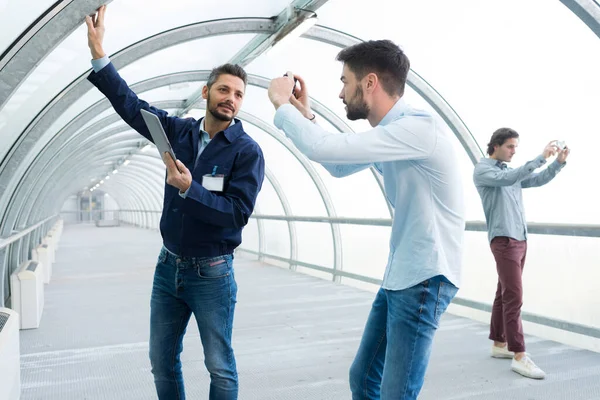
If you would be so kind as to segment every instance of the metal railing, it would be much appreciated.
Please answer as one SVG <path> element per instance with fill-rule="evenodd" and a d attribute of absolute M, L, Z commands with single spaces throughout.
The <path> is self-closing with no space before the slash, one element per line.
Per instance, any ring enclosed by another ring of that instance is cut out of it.
<path fill-rule="evenodd" d="M 347 272 L 343 270 L 319 265 L 264 252 L 247 249 L 240 247 L 235 252 L 245 253 L 255 255 L 262 260 L 268 259 L 274 261 L 288 263 L 291 269 L 302 267 L 321 272 L 331 274 L 333 281 L 337 278 L 347 278 L 380 286 L 383 280 L 359 274 Z M 251 219 L 289 222 L 305 222 L 331 224 L 391 227 L 392 219 L 355 218 L 337 217 L 293 216 L 277 215 L 253 215 Z M 600 237 L 600 225 L 537 223 L 528 223 L 528 230 L 531 234 L 585 237 Z M 600 329 L 590 326 L 571 322 L 527 312 L 521 312 L 522 320 L 545 326 L 600 339 Z M 460 297 L 455 297 L 453 304 L 462 306 L 481 311 L 490 312 L 492 308 L 490 304 Z M 487 232 L 485 221 L 467 221 L 465 231 L 482 232 Z M 160 210 L 118 210 L 120 213 L 138 213 L 161 214 Z M 117 210 L 108 210 L 110 212 L 116 212 Z"/>
<path fill-rule="evenodd" d="M 46 235 L 58 218 L 58 213 L 22 230 L 13 232 L 11 236 L 4 238 L 0 238 L 0 307 L 4 306 L 7 302 L 10 296 L 10 289 L 9 284 L 10 280 L 10 276 L 19 266 L 24 261 L 30 259 L 31 252 L 34 247 L 41 243 L 42 238 Z"/>

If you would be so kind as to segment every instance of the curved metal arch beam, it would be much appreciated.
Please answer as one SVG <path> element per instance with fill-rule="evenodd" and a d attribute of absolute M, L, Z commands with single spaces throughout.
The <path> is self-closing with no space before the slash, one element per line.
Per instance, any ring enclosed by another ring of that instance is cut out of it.
<path fill-rule="evenodd" d="M 113 124 L 121 119 L 116 113 L 102 119 L 91 125 L 75 136 L 73 129 L 85 126 L 94 117 L 94 109 L 96 114 L 105 110 L 99 110 L 98 103 L 104 101 L 108 103 L 107 109 L 111 106 L 106 100 L 102 100 L 88 108 L 67 125 L 70 129 L 63 128 L 36 157 L 32 165 L 26 172 L 21 180 L 24 184 L 19 184 L 9 200 L 9 204 L 18 203 L 26 203 L 38 195 L 31 196 L 31 190 L 39 189 L 38 182 L 42 177 L 52 176 L 61 164 L 60 157 L 69 146 L 83 146 L 98 135 L 109 134 L 115 134 L 133 129 L 127 126 L 128 129 L 115 127 L 104 129 L 107 125 Z M 10 215 L 0 215 L 2 225 L 14 226 L 14 217 L 11 222 Z M 155 103 L 167 109 L 174 104 L 178 105 L 182 102 L 173 102 L 166 101 Z M 28 187 L 26 183 L 31 176 L 35 177 L 32 186 Z M 174 82 L 180 82 L 182 78 L 178 74 L 174 74 Z M 159 80 L 153 79 L 150 84 L 158 84 Z M 137 134 L 140 141 L 145 139 Z M 68 159 L 68 153 L 63 156 Z M 103 133 L 97 133 L 99 129 Z M 7 209 L 13 208 L 9 205 Z"/>
<path fill-rule="evenodd" d="M 264 33 L 273 30 L 272 21 L 268 19 L 227 19 L 223 20 L 198 23 L 170 30 L 139 42 L 119 52 L 113 56 L 113 62 L 117 68 L 121 67 L 155 51 L 194 39 L 218 35 L 244 32 L 249 33 Z M 4 192 L 10 188 L 14 176 L 18 169 L 18 164 L 27 154 L 31 150 L 31 145 L 41 137 L 44 123 L 54 119 L 63 112 L 58 107 L 54 107 L 58 101 L 71 104 L 89 89 L 89 84 L 85 80 L 86 73 L 79 77 L 51 102 L 44 109 L 20 136 L 8 157 L 8 163 L 0 172 L 0 191 Z M 305 36 L 331 44 L 337 43 L 341 40 L 349 41 L 355 39 L 348 35 L 322 27 L 314 27 Z M 4 207 L 3 195 L 0 199 L 0 210 Z M 319 36 L 319 32 L 324 32 L 327 37 L 323 38 Z M 270 28 L 265 28 L 265 24 L 269 24 Z M 39 129 L 31 129 L 35 126 Z"/>
<path fill-rule="evenodd" d="M 97 137 L 96 135 L 110 134 L 115 134 L 132 130 L 129 126 L 126 129 L 115 127 L 107 129 L 102 129 L 108 125 L 113 124 L 121 119 L 116 113 L 104 118 L 88 127 L 76 136 L 72 130 L 76 128 L 80 128 L 86 125 L 89 121 L 95 117 L 94 115 L 105 110 L 97 108 L 99 103 L 95 103 L 77 117 L 68 124 L 65 128 L 61 129 L 36 157 L 32 165 L 23 176 L 22 181 L 26 182 L 30 176 L 35 177 L 36 182 L 32 183 L 34 188 L 44 173 L 52 175 L 57 167 L 59 158 L 63 153 L 64 149 L 74 145 L 82 146 Z M 22 190 L 32 189 L 26 187 L 26 183 L 18 186 L 16 191 L 12 194 L 10 202 L 12 203 L 14 198 L 19 204 L 22 197 L 26 201 L 31 198 L 30 193 L 22 193 Z M 178 105 L 182 102 L 176 102 L 164 101 L 155 103 L 164 108 L 172 108 L 169 106 Z M 174 82 L 180 82 L 182 77 L 175 73 Z M 158 84 L 157 80 L 153 79 L 151 84 Z M 139 137 L 139 141 L 146 140 L 136 133 Z M 111 106 L 106 100 L 100 100 L 108 103 L 107 109 Z M 103 130 L 103 133 L 96 133 L 99 129 Z M 5 220 L 5 216 L 0 221 Z"/>
<path fill-rule="evenodd" d="M 53 15 L 68 16 L 59 22 L 59 18 L 53 18 L 50 25 L 44 18 L 37 24 L 31 27 L 25 32 L 23 37 L 38 39 L 38 43 L 34 40 L 13 44 L 9 53 L 4 53 L 0 58 L 0 109 L 37 64 L 59 43 L 68 35 L 70 29 L 75 29 L 80 19 L 98 6 L 100 2 L 80 0 L 77 4 L 77 8 L 73 8 L 74 17 L 65 12 L 61 8 L 66 2 L 58 3 Z M 593 0 L 560 0 L 599 36 L 600 17 L 598 11 L 598 4 Z M 338 46 L 345 45 L 340 43 L 339 36 L 344 36 L 350 39 L 346 45 L 359 40 L 351 36 L 337 31 L 330 30 L 317 34 L 322 42 Z M 478 151 L 469 144 L 468 137 L 463 133 L 459 139 L 473 160 Z M 18 62 L 13 63 L 12 68 L 4 68 L 8 62 L 28 53 L 35 56 L 24 57 Z M 315 31 L 326 28 L 317 26 L 303 36 L 310 38 L 315 35 Z M 45 35 L 39 35 L 43 28 L 53 33 L 50 39 Z M 1 192 L 5 192 L 8 185 L 3 179 L 0 183 Z M 447 116 L 444 107 L 440 107 L 438 112 L 445 120 Z M 451 119 L 446 121 L 453 130 L 455 126 Z M 216 21 L 217 24 L 222 24 L 229 20 Z M 275 30 L 272 25 L 268 30 Z M 195 40 L 201 36 L 195 36 Z M 7 179 L 9 184 L 11 179 Z"/>
<path fill-rule="evenodd" d="M 110 190 L 113 194 L 117 193 L 118 198 L 127 199 L 125 204 L 129 205 L 127 209 L 133 209 L 131 210 L 139 209 L 140 211 L 144 209 L 144 204 L 143 206 L 142 200 L 138 192 L 134 188 L 127 186 L 122 185 L 120 186 L 116 186 Z M 126 221 L 131 224 L 142 227 L 145 224 L 144 217 L 141 212 L 131 215 L 130 221 Z M 134 204 L 133 208 L 130 204 Z M 105 192 L 110 193 L 108 190 Z"/>
<path fill-rule="evenodd" d="M 268 18 L 240 18 L 202 22 L 172 29 L 155 35 L 129 46 L 113 55 L 111 59 L 116 68 L 119 69 L 137 60 L 162 49 L 193 40 L 215 36 L 230 34 L 253 33 L 273 33 L 276 28 L 272 20 Z M 63 109 L 52 107 L 59 103 L 71 105 L 91 89 L 91 85 L 86 79 L 91 69 L 77 78 L 60 93 L 40 112 L 19 137 L 6 156 L 8 162 L 0 164 L 0 193 L 6 191 L 15 173 L 21 170 L 18 165 L 27 155 L 32 148 L 34 143 L 41 137 L 48 126 L 62 114 Z M 36 130 L 30 130 L 34 126 L 38 126 Z M 2 205 L 0 198 L 0 210 Z"/>
<path fill-rule="evenodd" d="M 73 181 L 69 175 L 70 174 L 57 174 L 59 173 L 52 175 L 53 179 L 48 179 L 44 185 L 40 184 L 41 187 L 36 199 L 33 203 L 31 210 L 37 210 L 41 211 L 44 209 L 43 204 L 48 204 L 47 199 L 50 198 L 61 197 L 60 194 L 54 194 L 54 188 L 59 187 L 64 187 L 62 181 L 73 182 L 73 189 L 81 187 L 84 179 L 86 184 L 88 181 L 88 174 L 80 180 Z M 90 159 L 90 154 L 79 154 L 79 155 L 69 160 L 69 164 L 62 168 L 67 171 L 76 170 L 76 166 L 81 164 L 81 159 Z M 104 152 L 99 148 L 92 157 L 92 165 L 97 165 L 97 168 L 103 168 L 103 158 Z M 29 218 L 33 220 L 40 217 L 40 213 L 35 213 L 31 216 Z M 140 170 L 140 172 L 144 171 L 146 176 L 148 175 L 148 171 L 144 170 Z M 159 172 L 152 170 L 157 176 L 160 176 Z M 160 197 L 154 200 L 160 204 Z M 96 159 L 97 155 L 101 155 L 99 159 Z M 143 175 L 139 175 L 138 177 L 143 177 Z M 132 165 L 132 169 L 136 168 Z M 68 196 L 71 192 L 69 190 Z"/>
<path fill-rule="evenodd" d="M 351 131 L 350 127 L 344 122 L 334 113 L 326 107 L 315 101 L 314 106 L 315 112 L 319 113 L 328 121 L 339 130 Z M 341 248 L 341 234 L 339 226 L 331 224 L 334 241 L 334 267 L 341 268 L 341 261 L 342 257 Z M 318 185 L 312 176 L 319 176 L 317 172 L 313 171 L 314 175 L 309 172 L 309 176 L 313 179 L 324 202 L 328 215 L 335 216 L 335 211 L 327 190 L 322 182 Z M 264 89 L 268 88 L 269 80 L 263 77 L 255 76 L 249 77 L 249 84 L 255 85 Z M 84 126 L 88 121 L 79 121 L 77 125 L 72 125 L 73 120 L 69 125 L 72 126 Z M 206 75 L 201 76 L 202 80 L 206 80 L 208 76 L 209 71 L 205 71 Z M 98 113 L 98 102 L 89 108 L 95 109 Z M 92 126 L 107 126 L 100 121 Z M 375 175 L 378 180 L 383 193 L 381 181 L 378 175 Z M 297 249 L 295 246 L 291 251 L 297 255 Z M 296 158 L 300 160 L 305 157 L 296 155 Z M 146 86 L 148 91 L 154 88 L 151 86 Z M 260 125 L 268 126 L 263 120 Z M 108 118 L 119 118 L 110 115 Z M 162 78 L 163 87 L 166 84 Z M 244 121 L 243 114 L 239 116 Z M 276 134 L 275 138 L 282 135 Z M 322 193 L 324 189 L 328 193 Z M 173 106 L 177 106 L 177 104 L 170 104 Z M 86 113 L 85 110 L 80 116 Z M 31 187 L 38 187 L 36 184 Z M 62 137 L 67 137 L 61 134 Z M 92 128 L 88 127 L 86 130 Z M 306 170 L 306 163 L 304 167 Z M 279 138 L 278 140 L 283 143 Z"/>
<path fill-rule="evenodd" d="M 594 34 L 600 38 L 600 4 L 595 0 L 560 0 L 561 2 L 590 28 Z"/>
<path fill-rule="evenodd" d="M 326 211 L 329 216 L 336 215 L 335 209 L 326 187 L 319 174 L 309 160 L 288 140 L 273 127 L 265 122 L 261 119 L 241 110 L 238 115 L 239 118 L 255 126 L 270 135 L 286 148 L 300 163 L 304 168 L 315 185 L 325 206 Z M 339 225 L 335 224 L 330 224 L 332 233 L 334 258 L 333 263 L 334 270 L 341 270 L 342 264 L 342 246 L 341 231 Z"/>
<path fill-rule="evenodd" d="M 25 208 L 30 207 L 29 210 L 41 210 L 40 203 L 45 203 L 47 198 L 48 188 L 52 188 L 60 184 L 59 182 L 64 179 L 70 179 L 72 175 L 65 171 L 76 171 L 81 168 L 82 161 L 92 162 L 87 165 L 97 170 L 105 170 L 107 166 L 103 165 L 106 155 L 111 156 L 110 152 L 106 153 L 105 149 L 97 149 L 92 153 L 83 153 L 67 159 L 65 164 L 61 164 L 56 172 L 50 175 L 39 183 L 35 195 L 31 194 L 29 198 L 31 201 L 21 205 L 21 208 Z M 34 215 L 28 218 L 29 222 L 40 216 Z M 84 179 L 89 187 L 88 174 L 82 180 Z M 77 180 L 78 185 L 82 182 Z M 22 224 L 23 220 L 17 221 Z M 112 151 L 117 151 L 120 149 L 116 149 Z"/>
<path fill-rule="evenodd" d="M 66 198 L 70 195 L 77 184 L 67 180 L 63 180 L 53 188 L 49 194 L 48 198 L 52 199 L 52 201 L 42 201 L 38 209 L 40 214 L 59 211 Z M 140 189 L 136 190 L 135 200 L 139 203 L 144 204 L 143 207 L 147 207 L 146 202 L 143 197 L 138 195 L 142 188 L 140 186 Z M 133 188 L 134 184 L 131 185 Z"/>
<path fill-rule="evenodd" d="M 67 180 L 62 180 L 61 184 L 56 186 L 49 194 L 49 197 L 55 199 L 55 206 L 51 209 L 59 209 L 66 198 L 72 193 L 73 189 L 77 187 L 75 183 L 70 182 Z M 141 206 L 139 207 L 143 209 L 148 207 L 147 201 L 145 197 L 139 193 L 142 193 L 144 188 L 138 182 L 134 182 L 129 186 L 122 186 L 125 188 L 129 188 L 131 197 L 134 200 Z"/>
<path fill-rule="evenodd" d="M 265 174 L 275 191 L 281 203 L 285 215 L 288 216 L 294 215 L 290 204 L 281 185 L 271 170 L 267 167 L 265 167 Z M 290 260 L 297 260 L 297 234 L 295 221 L 288 221 L 288 228 L 290 243 Z M 260 246 L 261 243 L 259 242 L 259 254 L 265 254 L 264 246 Z M 294 270 L 296 269 L 294 264 L 290 263 L 290 269 Z M 256 221 L 262 221 L 260 218 Z"/>
<path fill-rule="evenodd" d="M 123 199 L 123 203 L 118 203 L 122 209 L 133 210 L 140 209 L 141 211 L 141 207 L 137 202 L 138 200 L 134 198 L 135 194 L 131 194 L 132 189 L 125 186 L 116 187 L 111 188 L 111 195 L 119 198 Z M 127 212 L 123 213 L 119 212 L 119 219 L 132 224 L 136 225 L 138 223 L 135 219 L 139 213 L 131 213 Z"/>
<path fill-rule="evenodd" d="M 60 43 L 80 26 L 86 15 L 90 14 L 100 6 L 108 2 L 104 0 L 64 0 L 56 3 L 44 12 L 43 16 L 26 30 L 0 57 L 0 110 L 7 101 L 35 68 Z"/>
<path fill-rule="evenodd" d="M 329 194 L 319 176 L 310 163 L 294 148 L 293 153 L 298 160 L 303 160 L 301 163 L 315 184 L 323 200 L 329 216 L 336 216 L 335 210 Z M 88 116 L 96 115 L 103 110 L 99 109 L 100 103 L 105 102 L 107 110 L 109 106 L 109 102 L 103 99 L 93 105 L 73 120 L 68 126 L 75 130 L 81 128 L 88 122 L 82 116 L 89 112 Z M 334 267 L 340 268 L 341 264 L 341 234 L 339 226 L 331 224 L 334 241 Z M 289 149 L 293 149 L 286 141 L 282 140 L 282 136 L 271 127 L 262 121 L 253 124 L 259 126 L 269 127 L 269 130 L 262 129 L 277 139 Z M 339 125 L 341 119 L 325 107 L 319 110 L 333 126 Z M 253 77 L 252 82 L 260 85 L 264 88 L 268 87 L 269 80 L 262 77 Z M 206 80 L 210 71 L 204 71 L 205 75 L 199 80 Z M 62 131 L 54 137 L 68 137 Z M 146 81 L 146 90 L 150 90 L 154 88 Z M 249 115 L 240 113 L 239 118 L 244 120 L 243 115 Z M 255 117 L 251 117 L 255 122 L 259 120 Z M 98 121 L 92 126 L 100 126 Z M 311 169 L 310 171 L 306 170 L 308 165 Z M 163 87 L 166 83 L 162 79 Z M 94 114 L 90 113 L 93 108 Z M 317 103 L 317 108 L 321 107 Z M 38 185 L 33 185 L 30 187 L 35 187 Z"/>
<path fill-rule="evenodd" d="M 48 181 L 62 166 L 61 156 L 65 159 L 70 159 L 69 154 L 65 154 L 65 151 L 73 151 L 78 150 L 87 145 L 92 141 L 99 141 L 99 139 L 127 131 L 132 129 L 126 125 L 119 126 L 107 129 L 102 129 L 108 125 L 118 122 L 121 118 L 115 113 L 98 121 L 82 131 L 78 136 L 63 136 L 61 140 L 53 140 L 38 156 L 23 178 L 24 183 L 18 186 L 17 191 L 13 194 L 12 199 L 16 199 L 17 204 L 25 205 L 26 206 L 39 196 L 41 189 L 40 181 L 43 182 Z M 167 108 L 175 104 L 179 105 L 182 102 L 172 102 L 167 101 L 154 103 Z M 85 114 L 88 118 L 93 119 L 94 117 L 92 113 L 94 106 L 93 104 L 88 110 L 84 111 L 81 115 Z M 8 220 L 5 214 L 5 222 L 10 226 L 14 226 L 15 220 Z M 89 121 L 85 120 L 80 120 L 78 125 L 83 126 Z M 29 186 L 26 182 L 31 176 L 34 181 Z M 135 133 L 139 141 L 146 140 L 138 134 Z M 174 80 L 179 81 L 181 78 L 177 75 Z M 61 147 L 57 149 L 56 143 L 60 143 Z M 57 135 L 64 133 L 61 129 Z M 25 199 L 21 202 L 17 199 Z M 11 205 L 16 202 L 15 201 L 11 201 Z M 97 132 L 99 128 L 102 132 Z M 35 162 L 41 160 L 39 164 Z"/>
<path fill-rule="evenodd" d="M 483 153 L 477 142 L 466 125 L 446 100 L 423 78 L 412 69 L 410 69 L 407 79 L 407 84 L 429 103 L 444 120 L 456 136 L 467 153 L 473 164 L 476 164 L 483 155 Z M 353 45 L 362 42 L 362 40 L 351 35 L 322 26 L 317 25 L 313 27 L 301 37 L 329 44 L 341 48 Z"/>
<path fill-rule="evenodd" d="M 86 167 L 96 171 L 93 175 L 105 175 L 107 167 L 104 163 L 105 160 L 114 158 L 114 154 L 121 154 L 124 150 L 118 147 L 107 152 L 105 148 L 96 148 L 91 151 L 79 153 L 77 156 L 66 159 L 66 163 L 61 163 L 57 172 L 51 174 L 46 178 L 41 180 L 35 187 L 36 189 L 35 194 L 30 194 L 26 203 L 21 205 L 21 209 L 29 207 L 34 210 L 39 210 L 39 202 L 46 198 L 47 188 L 51 188 L 58 184 L 57 180 L 64 177 L 68 178 L 71 174 L 58 171 L 73 171 L 81 168 L 81 165 L 87 162 Z M 133 164 L 125 168 L 142 171 L 146 173 L 139 176 L 140 180 L 148 183 L 156 187 L 157 192 L 162 193 L 163 187 L 156 183 L 164 180 L 164 169 L 160 169 L 157 163 L 151 163 L 142 159 L 137 161 L 146 165 L 146 169 L 142 169 Z M 26 225 L 40 216 L 36 215 L 29 215 L 29 217 L 17 220 L 17 226 Z M 148 171 L 158 179 L 152 179 L 148 180 Z M 157 161 L 162 162 L 156 157 L 149 156 L 148 161 L 156 159 Z M 89 187 L 89 173 L 84 178 Z M 161 205 L 161 198 L 156 198 L 156 203 Z M 117 146 L 120 144 L 115 144 L 112 146 Z"/>
<path fill-rule="evenodd" d="M 115 181 L 106 186 L 107 190 L 118 187 L 129 188 L 137 193 L 137 195 L 141 200 L 143 208 L 139 211 L 145 211 L 144 213 L 140 213 L 143 227 L 152 228 L 153 217 L 147 211 L 152 211 L 155 206 L 154 203 L 158 194 L 156 191 L 151 189 L 143 184 L 139 179 L 139 175 L 133 171 L 129 171 L 125 173 Z"/>

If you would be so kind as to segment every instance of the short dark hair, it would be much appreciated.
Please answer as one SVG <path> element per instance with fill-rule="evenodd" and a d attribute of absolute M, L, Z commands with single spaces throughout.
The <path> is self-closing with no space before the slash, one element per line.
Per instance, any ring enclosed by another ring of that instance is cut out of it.
<path fill-rule="evenodd" d="M 519 138 L 519 134 L 514 130 L 510 128 L 498 128 L 493 134 L 490 141 L 487 145 L 487 151 L 488 155 L 492 155 L 494 153 L 495 149 L 494 150 L 495 145 L 501 146 L 509 139 L 515 138 Z"/>
<path fill-rule="evenodd" d="M 404 93 L 405 85 L 410 66 L 410 62 L 408 58 L 398 45 L 389 40 L 376 40 L 363 42 L 343 49 L 336 57 L 337 61 L 343 62 L 356 76 L 359 80 L 370 73 L 375 73 L 379 79 L 385 92 L 391 96 L 397 95 L 402 96 Z"/>
<path fill-rule="evenodd" d="M 247 84 L 247 74 L 244 69 L 240 65 L 227 63 L 217 67 L 213 68 L 209 76 L 207 83 L 209 90 L 212 86 L 222 74 L 226 74 L 235 76 L 240 78 L 244 82 L 244 86 L 248 85 Z"/>

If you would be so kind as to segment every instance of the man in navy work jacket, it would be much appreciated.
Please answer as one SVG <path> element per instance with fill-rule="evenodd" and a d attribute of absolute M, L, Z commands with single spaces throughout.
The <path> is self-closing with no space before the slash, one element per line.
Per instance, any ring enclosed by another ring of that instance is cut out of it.
<path fill-rule="evenodd" d="M 150 141 L 151 137 L 139 110 L 147 110 L 158 116 L 178 159 L 175 163 L 167 154 L 163 157 L 167 170 L 163 210 L 160 225 L 164 245 L 160 252 L 155 272 L 151 300 L 150 335 L 150 358 L 157 392 L 160 399 L 185 399 L 180 356 L 185 329 L 193 312 L 197 322 L 205 355 L 205 363 L 211 378 L 209 399 L 228 400 L 238 398 L 238 380 L 234 355 L 231 344 L 233 319 L 237 290 L 232 264 L 234 249 L 240 244 L 242 231 L 253 211 L 256 199 L 264 180 L 264 159 L 259 145 L 245 133 L 241 122 L 235 118 L 242 104 L 247 80 L 246 72 L 239 66 L 227 64 L 214 69 L 203 89 L 203 96 L 207 102 L 206 116 L 199 121 L 168 116 L 167 112 L 154 108 L 138 98 L 119 75 L 102 49 L 105 7 L 103 5 L 94 18 L 86 17 L 89 45 L 92 54 L 94 71 L 88 78 L 108 99 L 125 122 Z"/>

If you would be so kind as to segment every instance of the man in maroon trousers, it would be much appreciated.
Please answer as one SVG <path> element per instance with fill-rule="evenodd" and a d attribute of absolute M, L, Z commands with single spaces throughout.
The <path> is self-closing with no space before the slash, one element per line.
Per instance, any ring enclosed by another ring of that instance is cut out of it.
<path fill-rule="evenodd" d="M 551 181 L 564 166 L 570 151 L 562 142 L 552 141 L 544 148 L 543 153 L 519 168 L 509 168 L 506 163 L 511 161 L 518 145 L 518 133 L 510 128 L 499 128 L 492 136 L 487 151 L 489 158 L 482 158 L 475 168 L 474 175 L 474 182 L 482 200 L 487 223 L 490 246 L 496 262 L 499 279 L 492 312 L 489 338 L 494 341 L 491 354 L 495 358 L 512 358 L 511 369 L 528 378 L 543 379 L 546 375 L 531 359 L 525 352 L 525 346 L 522 325 L 520 316 L 523 296 L 522 275 L 527 249 L 527 227 L 522 198 L 522 189 L 541 186 Z M 533 172 L 545 164 L 547 159 L 557 154 L 556 160 L 544 170 L 538 173 Z"/>

